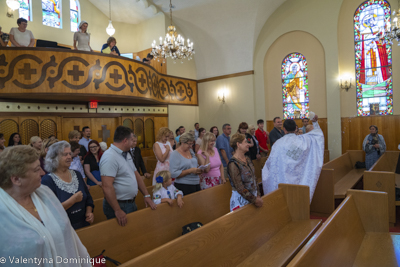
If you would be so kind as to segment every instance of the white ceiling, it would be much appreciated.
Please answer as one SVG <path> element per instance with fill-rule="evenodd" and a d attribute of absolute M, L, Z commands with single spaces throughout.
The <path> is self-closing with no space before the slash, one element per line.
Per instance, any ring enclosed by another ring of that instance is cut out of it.
<path fill-rule="evenodd" d="M 246 71 L 253 69 L 253 56 L 255 44 L 259 33 L 269 17 L 285 0 L 172 0 L 173 10 L 173 23 L 182 31 L 184 36 L 192 40 L 196 51 L 195 58 L 198 79 Z M 169 18 L 169 0 L 111 0 L 112 6 L 112 20 L 128 23 L 138 23 L 154 16 L 159 12 L 164 12 Z M 89 0 L 103 12 L 108 16 L 108 0 Z"/>

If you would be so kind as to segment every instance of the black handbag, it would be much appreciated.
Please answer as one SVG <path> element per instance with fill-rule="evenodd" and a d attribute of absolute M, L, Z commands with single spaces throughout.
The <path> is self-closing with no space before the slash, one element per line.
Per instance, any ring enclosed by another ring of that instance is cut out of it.
<path fill-rule="evenodd" d="M 203 224 L 199 222 L 193 222 L 195 223 L 191 223 L 186 225 L 182 227 L 182 235 L 184 235 L 194 230 L 203 226 Z"/>
<path fill-rule="evenodd" d="M 358 169 L 362 169 L 366 168 L 366 166 L 365 162 L 363 162 L 357 161 L 355 165 L 355 168 Z"/>

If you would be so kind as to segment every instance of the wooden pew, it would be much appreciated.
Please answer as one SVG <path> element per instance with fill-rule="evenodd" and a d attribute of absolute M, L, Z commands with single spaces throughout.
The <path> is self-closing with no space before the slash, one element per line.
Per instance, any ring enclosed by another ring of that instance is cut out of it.
<path fill-rule="evenodd" d="M 262 170 L 264 166 L 266 161 L 267 161 L 268 157 L 263 157 L 259 160 L 254 160 L 252 161 L 255 169 L 255 175 L 257 179 L 257 183 L 262 182 Z"/>
<path fill-rule="evenodd" d="M 281 266 L 287 264 L 321 225 L 321 220 L 309 220 L 309 188 L 305 186 L 291 185 L 285 185 L 281 184 L 277 190 L 263 197 L 264 203 L 263 208 L 257 208 L 253 205 L 247 205 L 208 224 L 126 263 L 122 266 L 254 266 L 266 265 L 271 266 Z"/>
<path fill-rule="evenodd" d="M 364 172 L 364 176 L 363 180 L 364 190 L 379 191 L 388 193 L 388 200 L 389 222 L 392 227 L 396 222 L 396 205 L 400 205 L 400 203 L 396 203 L 395 195 L 395 191 L 396 177 L 399 176 L 395 171 L 397 164 L 398 159 L 400 152 L 396 151 L 388 151 L 384 153 L 372 167 L 371 169 Z M 397 185 L 400 186 L 400 184 Z"/>
<path fill-rule="evenodd" d="M 101 187 L 97 185 L 93 186 L 90 186 L 89 192 L 92 197 L 93 200 L 99 199 L 100 198 L 104 198 L 104 195 L 102 187 Z"/>
<path fill-rule="evenodd" d="M 125 227 L 120 227 L 115 219 L 108 220 L 76 231 L 83 244 L 87 249 L 91 257 L 98 255 L 104 248 L 106 251 L 106 255 L 123 263 L 128 261 L 162 245 L 182 235 L 182 227 L 187 224 L 194 222 L 199 222 L 206 224 L 230 212 L 229 205 L 232 189 L 230 183 L 221 185 L 188 195 L 183 197 L 184 207 L 179 208 L 175 201 L 172 207 L 165 203 L 158 205 L 156 210 L 152 210 L 148 208 L 131 213 L 127 215 L 128 222 Z"/>
<path fill-rule="evenodd" d="M 330 161 L 330 155 L 329 150 L 325 149 L 324 152 L 324 162 L 323 160 L 324 164 Z"/>
<path fill-rule="evenodd" d="M 345 199 L 347 190 L 353 188 L 360 180 L 363 176 L 365 169 L 355 169 L 355 165 L 357 161 L 364 162 L 365 160 L 365 152 L 361 150 L 350 150 L 341 156 L 323 165 L 321 172 L 314 194 L 311 204 L 311 212 L 319 214 L 330 215 L 335 209 L 335 199 Z"/>
<path fill-rule="evenodd" d="M 388 199 L 386 193 L 360 190 L 348 190 L 348 196 L 317 232 L 311 240 L 307 243 L 290 263 L 287 267 L 331 266 L 335 266 L 345 267 L 349 266 L 376 267 L 388 267 L 399 266 L 400 244 L 400 234 L 389 233 L 389 227 L 387 203 Z"/>
<path fill-rule="evenodd" d="M 154 171 L 156 167 L 158 161 L 155 156 L 152 156 L 148 157 L 143 157 L 143 159 L 146 169 L 149 173 L 149 171 Z"/>
<path fill-rule="evenodd" d="M 93 225 L 103 221 L 106 221 L 107 219 L 103 211 L 103 201 L 104 197 L 101 198 L 95 199 L 94 200 L 94 204 L 95 208 L 93 212 L 94 216 L 94 222 L 91 224 Z M 139 190 L 136 198 L 135 201 L 137 208 L 139 210 L 146 208 L 143 195 Z M 151 186 L 146 188 L 151 196 L 152 197 L 153 195 L 153 187 Z"/>

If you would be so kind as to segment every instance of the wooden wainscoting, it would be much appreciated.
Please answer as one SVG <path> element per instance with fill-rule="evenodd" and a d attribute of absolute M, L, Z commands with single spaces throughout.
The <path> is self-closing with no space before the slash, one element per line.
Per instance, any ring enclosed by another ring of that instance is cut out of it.
<path fill-rule="evenodd" d="M 347 117 L 341 119 L 342 143 L 342 153 L 344 153 L 348 150 L 361 150 L 363 141 L 365 137 L 369 134 L 369 126 L 374 125 L 378 126 L 378 133 L 384 137 L 386 144 L 388 150 L 398 150 L 398 145 L 400 142 L 400 115 L 393 115 L 389 116 L 379 116 L 357 117 Z"/>

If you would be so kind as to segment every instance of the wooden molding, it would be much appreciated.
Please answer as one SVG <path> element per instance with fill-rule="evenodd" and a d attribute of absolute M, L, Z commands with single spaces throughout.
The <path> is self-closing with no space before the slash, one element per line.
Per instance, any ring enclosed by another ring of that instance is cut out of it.
<path fill-rule="evenodd" d="M 220 76 L 214 77 L 198 80 L 197 83 L 201 83 L 208 82 L 212 81 L 225 79 L 230 78 L 242 76 L 250 75 L 254 74 L 254 70 L 250 70 L 252 71 L 248 71 L 237 73 L 231 74 Z"/>

